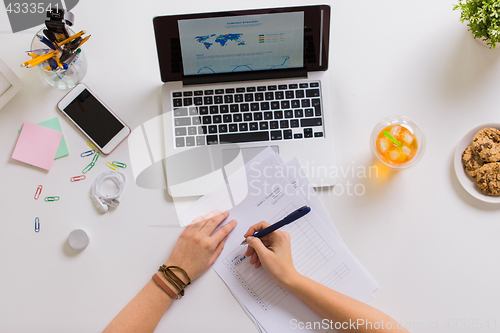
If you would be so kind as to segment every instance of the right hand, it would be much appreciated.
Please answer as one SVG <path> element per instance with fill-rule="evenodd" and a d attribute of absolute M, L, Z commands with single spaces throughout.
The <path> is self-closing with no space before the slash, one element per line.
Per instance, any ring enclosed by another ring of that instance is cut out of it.
<path fill-rule="evenodd" d="M 165 264 L 167 266 L 173 265 L 178 266 L 184 269 L 192 280 L 197 278 L 211 267 L 222 251 L 229 234 L 235 227 L 237 223 L 235 219 L 223 226 L 216 231 L 215 230 L 230 214 L 226 212 L 215 211 L 197 218 L 185 228 L 176 243 L 173 250 Z"/>
<path fill-rule="evenodd" d="M 248 231 L 243 235 L 247 238 L 248 248 L 244 256 L 250 256 L 250 264 L 255 265 L 255 268 L 259 268 L 262 265 L 268 274 L 277 284 L 286 289 L 286 287 L 298 273 L 294 268 L 291 251 L 290 235 L 285 231 L 277 230 L 261 238 L 250 237 L 255 233 L 269 226 L 269 223 L 263 221 L 250 227 Z"/>

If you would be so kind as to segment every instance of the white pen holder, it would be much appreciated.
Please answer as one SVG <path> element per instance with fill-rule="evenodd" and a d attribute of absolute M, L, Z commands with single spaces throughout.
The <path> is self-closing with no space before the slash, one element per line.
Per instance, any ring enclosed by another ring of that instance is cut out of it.
<path fill-rule="evenodd" d="M 86 74 L 88 65 L 84 52 L 81 50 L 68 64 L 68 69 L 62 69 L 58 68 L 54 70 L 50 69 L 50 64 L 46 61 L 36 66 L 37 67 L 41 77 L 46 83 L 55 88 L 60 89 L 69 89 L 74 87 L 79 83 L 80 83 Z M 50 48 L 41 42 L 35 35 L 32 41 L 30 51 L 38 55 L 45 53 L 41 50 L 46 50 Z M 42 28 L 36 35 L 44 36 Z M 72 36 L 75 33 L 71 29 L 67 29 Z"/>

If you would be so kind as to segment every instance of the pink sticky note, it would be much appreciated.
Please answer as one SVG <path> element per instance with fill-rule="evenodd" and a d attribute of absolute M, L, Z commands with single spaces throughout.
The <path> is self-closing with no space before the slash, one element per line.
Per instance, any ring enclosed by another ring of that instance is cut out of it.
<path fill-rule="evenodd" d="M 12 157 L 14 159 L 29 164 L 45 169 L 50 170 L 59 146 L 63 133 L 38 125 L 29 122 L 25 122 L 15 147 Z"/>

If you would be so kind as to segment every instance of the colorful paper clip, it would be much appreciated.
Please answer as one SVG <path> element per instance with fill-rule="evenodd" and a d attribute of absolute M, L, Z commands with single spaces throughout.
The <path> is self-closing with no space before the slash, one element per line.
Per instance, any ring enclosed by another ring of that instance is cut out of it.
<path fill-rule="evenodd" d="M 81 176 L 77 176 L 73 177 L 70 179 L 72 183 L 73 182 L 80 181 L 86 179 L 86 176 L 84 175 L 79 175 Z"/>
<path fill-rule="evenodd" d="M 112 164 L 120 168 L 125 168 L 128 166 L 124 163 L 118 162 L 117 161 L 113 161 Z"/>
<path fill-rule="evenodd" d="M 91 163 L 93 163 L 95 166 L 95 162 L 96 164 L 98 157 L 99 159 L 100 153 L 98 152 L 96 152 Z"/>
<path fill-rule="evenodd" d="M 86 166 L 82 172 L 84 174 L 91 170 L 94 165 L 95 167 L 95 164 L 97 160 L 100 155 L 100 153 L 99 152 L 95 152 L 93 159 L 90 164 Z"/>
<path fill-rule="evenodd" d="M 83 174 L 85 174 L 89 171 L 91 170 L 94 165 L 95 164 L 90 163 L 92 164 L 87 165 L 82 171 Z"/>
<path fill-rule="evenodd" d="M 42 185 L 39 185 L 37 188 L 36 192 L 34 196 L 34 199 L 37 200 L 38 200 L 42 191 L 43 187 Z"/>
<path fill-rule="evenodd" d="M 87 145 L 93 150 L 96 152 L 99 150 L 95 147 L 95 146 L 91 141 L 87 141 Z"/>
<path fill-rule="evenodd" d="M 119 169 L 119 167 L 115 165 L 110 162 L 106 162 L 106 166 L 107 166 L 113 170 L 116 171 L 120 170 Z"/>
<path fill-rule="evenodd" d="M 45 200 L 47 202 L 59 201 L 60 198 L 58 196 L 55 196 L 51 197 L 45 197 L 44 201 Z"/>
<path fill-rule="evenodd" d="M 94 150 L 91 150 L 81 153 L 81 157 L 86 157 L 94 154 L 95 152 Z"/>
<path fill-rule="evenodd" d="M 35 219 L 35 229 L 34 229 L 36 233 L 37 231 L 37 234 L 40 230 L 40 226 L 39 219 L 37 216 Z"/>

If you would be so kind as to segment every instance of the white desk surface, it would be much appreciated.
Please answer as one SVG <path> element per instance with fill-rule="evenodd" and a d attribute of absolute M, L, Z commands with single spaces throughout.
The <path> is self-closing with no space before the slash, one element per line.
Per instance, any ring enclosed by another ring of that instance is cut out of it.
<path fill-rule="evenodd" d="M 390 1 L 326 1 L 331 5 L 330 68 L 333 99 L 340 168 L 345 171 L 336 190 L 321 192 L 321 198 L 347 245 L 381 286 L 371 304 L 409 326 L 411 332 L 500 332 L 499 296 L 500 256 L 500 206 L 481 202 L 466 193 L 455 176 L 452 159 L 456 145 L 466 132 L 480 124 L 498 121 L 498 93 L 500 86 L 500 50 L 489 50 L 475 42 L 453 9 L 454 0 Z M 19 68 L 36 28 L 16 34 L 10 33 L 3 8 L 0 12 L 0 55 L 26 85 L 0 112 L 0 332 L 94 332 L 102 330 L 117 313 L 143 286 L 169 254 L 181 229 L 149 227 L 160 224 L 178 225 L 172 200 L 164 190 L 145 190 L 133 184 L 131 168 L 125 169 L 128 179 L 119 208 L 102 215 L 97 212 L 89 198 L 90 186 L 97 175 L 108 170 L 104 161 L 129 161 L 127 142 L 107 157 L 102 157 L 83 183 L 70 183 L 69 178 L 80 174 L 89 161 L 79 155 L 88 149 L 84 138 L 55 108 L 66 91 L 53 89 L 43 83 L 35 70 Z M 84 47 L 90 68 L 83 81 L 114 110 L 132 129 L 161 113 L 160 80 L 152 22 L 153 16 L 200 11 L 214 11 L 249 8 L 248 1 L 174 1 L 129 2 L 84 0 L 74 8 L 75 30 L 86 29 L 93 36 Z M 165 314 L 172 332 L 256 332 L 255 328 L 215 273 L 211 270 L 187 289 L 187 297 L 173 305 Z M 369 134 L 379 120 L 391 114 L 407 115 L 420 125 L 427 139 L 426 154 L 417 166 L 401 172 L 380 172 L 379 177 L 359 178 L 356 174 L 359 167 L 368 167 L 374 163 L 369 147 Z M 39 122 L 56 116 L 60 118 L 71 154 L 55 162 L 49 173 L 10 159 L 18 135 L 18 130 L 24 121 Z M 80 253 L 70 250 L 67 235 L 75 228 L 82 228 L 90 234 L 90 246 Z M 253 8 L 305 4 L 299 1 L 257 0 L 251 3 Z M 32 199 L 35 190 L 41 183 L 44 187 L 42 196 L 58 195 L 62 200 L 52 203 Z M 349 184 L 363 186 L 366 192 L 361 196 L 345 193 Z M 34 233 L 34 217 L 40 217 L 41 231 Z"/>

